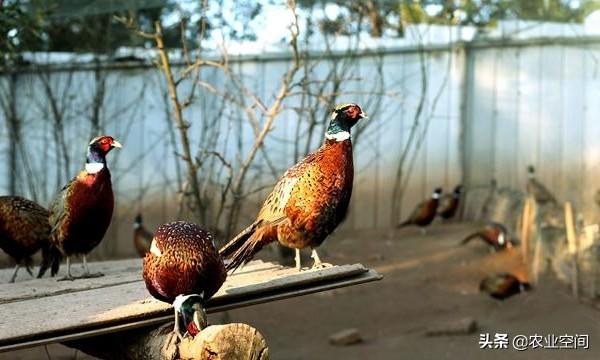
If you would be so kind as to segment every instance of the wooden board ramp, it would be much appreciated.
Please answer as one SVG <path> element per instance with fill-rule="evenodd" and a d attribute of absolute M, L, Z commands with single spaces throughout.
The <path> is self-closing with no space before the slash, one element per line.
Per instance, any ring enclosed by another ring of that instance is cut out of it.
<path fill-rule="evenodd" d="M 164 323 L 173 320 L 172 307 L 151 297 L 148 293 L 141 277 L 141 259 L 126 260 L 91 263 L 90 268 L 94 271 L 101 271 L 106 275 L 98 278 L 59 282 L 50 278 L 25 280 L 10 284 L 0 284 L 0 352 L 57 342 L 61 342 Z M 224 285 L 207 304 L 206 311 L 211 313 L 363 283 L 382 279 L 380 274 L 359 264 L 334 266 L 297 272 L 294 268 L 288 268 L 272 263 L 258 260 L 251 262 L 228 277 Z M 13 269 L 0 270 L 0 279 L 8 279 Z"/>

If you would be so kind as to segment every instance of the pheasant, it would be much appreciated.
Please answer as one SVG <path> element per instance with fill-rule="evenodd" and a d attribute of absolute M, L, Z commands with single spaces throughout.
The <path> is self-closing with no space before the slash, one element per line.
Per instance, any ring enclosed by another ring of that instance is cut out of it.
<path fill-rule="evenodd" d="M 313 267 L 321 267 L 322 263 L 315 249 L 324 241 L 345 218 L 351 196 L 354 174 L 351 135 L 350 130 L 359 120 L 367 117 L 358 105 L 352 103 L 337 105 L 331 115 L 331 120 L 325 135 L 325 141 L 319 149 L 304 158 L 285 172 L 263 204 L 254 222 L 220 249 L 220 254 L 229 261 L 226 266 L 228 270 L 234 270 L 247 262 L 267 244 L 278 240 L 281 245 L 296 249 L 295 263 L 297 271 L 301 270 L 300 250 L 308 247 L 312 248 Z"/>
<path fill-rule="evenodd" d="M 557 204 L 557 201 L 553 194 L 538 180 L 535 177 L 535 168 L 531 164 L 528 168 L 528 179 L 526 187 L 527 192 L 534 197 L 535 201 L 539 204 L 543 205 L 548 204 Z"/>
<path fill-rule="evenodd" d="M 20 266 L 24 265 L 29 274 L 33 276 L 31 271 L 32 261 L 31 256 L 39 250 L 42 249 L 43 262 L 48 262 L 52 255 L 49 237 L 50 235 L 50 226 L 48 222 L 49 213 L 46 209 L 34 202 L 18 196 L 0 196 L 0 248 L 15 260 L 15 269 L 10 280 L 11 283 L 15 281 Z M 58 271 L 58 264 L 52 270 L 52 276 Z"/>
<path fill-rule="evenodd" d="M 451 219 L 456 213 L 459 207 L 460 203 L 461 196 L 463 191 L 463 186 L 458 184 L 455 188 L 452 194 L 447 194 L 441 197 L 439 202 L 438 211 L 437 210 L 438 215 L 444 219 Z"/>
<path fill-rule="evenodd" d="M 111 181 L 111 175 L 106 162 L 106 155 L 114 148 L 122 148 L 121 144 L 110 136 L 100 136 L 93 139 L 88 146 L 85 169 L 63 187 L 55 199 L 50 209 L 51 241 L 54 247 L 60 250 L 61 254 L 67 258 L 67 275 L 59 280 L 74 280 L 70 270 L 70 258 L 75 255 L 83 255 L 84 278 L 103 276 L 102 273 L 90 273 L 87 264 L 86 255 L 99 244 L 110 224 L 114 205 L 114 198 Z M 39 273 L 43 274 L 46 269 L 42 268 Z M 55 260 L 60 262 L 60 257 Z"/>
<path fill-rule="evenodd" d="M 133 225 L 134 230 L 133 239 L 134 245 L 139 256 L 143 258 L 150 249 L 151 244 L 153 236 L 153 234 L 147 230 L 143 224 L 142 215 L 138 214 L 135 218 Z"/>
<path fill-rule="evenodd" d="M 476 238 L 480 238 L 486 242 L 490 246 L 497 251 L 507 248 L 511 248 L 513 244 L 512 240 L 510 239 L 508 231 L 505 226 L 499 223 L 490 222 L 477 231 L 471 234 L 466 237 L 461 241 L 461 246 L 467 243 L 471 240 Z"/>
<path fill-rule="evenodd" d="M 426 232 L 425 227 L 431 224 L 434 219 L 435 218 L 439 202 L 440 196 L 442 192 L 442 188 L 436 188 L 432 194 L 430 199 L 424 201 L 417 205 L 417 206 L 407 220 L 406 220 L 397 226 L 398 228 L 402 228 L 407 226 L 414 225 L 421 227 L 422 233 L 425 234 Z"/>
<path fill-rule="evenodd" d="M 213 235 L 194 224 L 182 221 L 178 221 L 162 225 L 157 229 L 151 244 L 150 250 L 146 255 L 143 261 L 143 278 L 150 294 L 155 298 L 161 301 L 172 303 L 175 311 L 175 333 L 182 338 L 179 316 L 183 314 L 185 327 L 189 332 L 189 322 L 184 315 L 199 311 L 208 299 L 216 293 L 225 281 L 227 274 L 223 260 L 219 255 L 213 240 Z M 193 314 L 192 318 L 203 319 L 203 308 L 199 314 Z M 196 322 L 197 330 L 201 330 L 201 322 Z M 187 295 L 194 295 L 190 299 Z"/>
<path fill-rule="evenodd" d="M 498 274 L 490 275 L 483 279 L 480 284 L 480 291 L 488 293 L 492 297 L 499 300 L 503 300 L 507 298 L 525 291 L 531 290 L 531 285 L 527 282 L 523 282 L 513 275 L 509 273 L 500 273 Z"/>

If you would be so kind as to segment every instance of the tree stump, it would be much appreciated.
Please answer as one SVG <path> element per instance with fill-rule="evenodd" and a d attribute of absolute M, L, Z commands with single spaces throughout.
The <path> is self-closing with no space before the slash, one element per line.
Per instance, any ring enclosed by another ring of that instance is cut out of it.
<path fill-rule="evenodd" d="M 173 325 L 169 324 L 153 329 L 146 328 L 88 338 L 64 343 L 70 347 L 75 348 L 87 354 L 104 359 L 151 360 L 264 360 L 268 360 L 268 349 L 265 339 L 256 329 L 248 325 L 240 323 L 217 325 L 210 326 L 204 329 L 194 338 L 186 337 L 180 343 L 172 332 Z"/>
<path fill-rule="evenodd" d="M 194 340 L 186 338 L 179 347 L 179 355 L 181 359 L 221 360 L 264 360 L 268 359 L 268 348 L 264 338 L 256 329 L 248 325 L 240 323 L 232 323 L 234 324 L 218 325 L 211 326 L 204 329 Z"/>

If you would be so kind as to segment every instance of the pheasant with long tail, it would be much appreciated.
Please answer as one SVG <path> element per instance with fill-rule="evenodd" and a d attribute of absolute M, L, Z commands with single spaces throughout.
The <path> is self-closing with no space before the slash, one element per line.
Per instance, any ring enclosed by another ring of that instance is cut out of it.
<path fill-rule="evenodd" d="M 315 249 L 332 233 L 345 217 L 351 197 L 354 173 L 351 135 L 350 130 L 359 120 L 367 117 L 358 105 L 351 103 L 338 105 L 333 111 L 323 145 L 286 171 L 277 183 L 260 210 L 255 221 L 227 244 L 220 249 L 220 254 L 227 260 L 226 265 L 228 270 L 235 269 L 252 259 L 254 255 L 269 243 L 276 241 L 285 246 L 296 249 L 296 269 L 301 270 L 300 249 L 311 247 L 315 267 L 322 266 L 321 261 Z"/>

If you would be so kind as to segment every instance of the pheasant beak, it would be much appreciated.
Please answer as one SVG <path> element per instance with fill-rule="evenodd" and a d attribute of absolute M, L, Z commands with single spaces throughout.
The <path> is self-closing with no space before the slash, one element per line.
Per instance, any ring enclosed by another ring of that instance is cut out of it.
<path fill-rule="evenodd" d="M 122 148 L 122 144 L 116 140 L 113 140 L 112 145 L 111 143 L 111 147 L 116 148 L 120 148 L 118 149 Z"/>
<path fill-rule="evenodd" d="M 369 119 L 368 115 L 364 112 L 361 112 L 359 116 L 361 117 L 359 118 L 365 119 Z"/>

